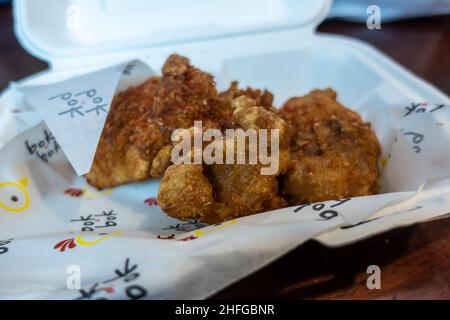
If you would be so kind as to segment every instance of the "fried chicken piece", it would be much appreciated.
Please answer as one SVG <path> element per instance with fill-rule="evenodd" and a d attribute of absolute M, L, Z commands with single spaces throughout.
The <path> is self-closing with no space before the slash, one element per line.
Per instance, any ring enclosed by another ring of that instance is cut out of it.
<path fill-rule="evenodd" d="M 364 123 L 357 113 L 346 108 L 336 101 L 336 93 L 331 89 L 315 90 L 303 97 L 292 98 L 286 102 L 281 111 L 283 116 L 289 124 L 292 130 L 291 146 L 292 166 L 284 178 L 282 189 L 285 197 L 291 205 L 316 202 L 355 196 L 371 195 L 378 192 L 378 183 L 379 173 L 377 162 L 380 155 L 380 146 L 378 140 L 369 123 Z"/>
<path fill-rule="evenodd" d="M 164 142 L 163 136 L 160 132 L 160 125 L 151 119 L 152 107 L 161 82 L 161 77 L 152 77 L 143 84 L 119 93 L 114 97 L 97 149 L 91 170 L 86 176 L 88 182 L 99 189 L 112 187 L 119 184 L 147 179 L 152 159 Z"/>
<path fill-rule="evenodd" d="M 156 97 L 152 112 L 152 117 L 161 119 L 161 124 L 160 129 L 168 145 L 161 149 L 153 160 L 152 167 L 150 172 L 152 177 L 161 178 L 168 167 L 171 163 L 171 136 L 173 131 L 177 129 L 189 128 L 193 126 L 195 121 L 202 121 L 204 127 L 222 128 L 228 123 L 232 113 L 229 103 L 219 96 L 213 76 L 192 66 L 187 58 L 174 54 L 167 59 L 162 69 L 163 74 L 160 87 Z"/>
<path fill-rule="evenodd" d="M 275 159 L 278 163 L 278 170 L 275 169 L 272 175 L 261 175 L 261 169 L 268 166 L 258 161 L 249 164 L 249 144 L 245 144 L 245 148 L 238 149 L 239 138 L 235 136 L 216 140 L 211 143 L 221 145 L 214 150 L 222 150 L 222 155 L 225 163 L 228 148 L 233 148 L 234 156 L 233 164 L 224 163 L 220 164 L 216 163 L 207 165 L 191 164 L 184 164 L 172 165 L 166 172 L 161 182 L 161 186 L 158 195 L 158 202 L 162 210 L 174 217 L 182 219 L 197 219 L 211 224 L 235 218 L 282 207 L 286 205 L 286 201 L 278 195 L 278 182 L 277 178 L 281 171 L 288 166 L 284 161 L 290 161 L 282 157 Z M 279 129 L 281 141 L 279 145 L 281 154 L 286 152 L 283 148 L 289 148 L 289 141 L 286 135 L 288 131 L 286 122 L 277 115 L 262 107 L 257 106 L 255 100 L 245 96 L 233 100 L 233 123 L 237 124 L 242 130 L 253 129 L 258 133 L 258 129 Z M 237 161 L 241 152 L 248 159 L 240 165 Z M 201 196 L 197 198 L 195 188 L 199 188 Z M 269 140 L 268 145 L 272 145 Z"/>
<path fill-rule="evenodd" d="M 202 217 L 208 216 L 214 203 L 212 186 L 207 178 L 203 173 L 203 166 L 200 164 L 181 164 L 170 166 L 165 172 L 161 182 L 158 194 L 158 203 L 162 210 L 172 216 L 181 219 L 196 219 Z"/>
<path fill-rule="evenodd" d="M 155 178 L 162 177 L 167 168 L 171 165 L 171 157 L 172 145 L 165 145 L 165 146 L 161 148 L 153 159 L 150 171 L 150 175 Z"/>
<path fill-rule="evenodd" d="M 255 100 L 257 105 L 262 106 L 267 109 L 278 114 L 278 110 L 272 106 L 273 96 L 270 92 L 266 90 L 262 91 L 258 89 L 253 89 L 248 87 L 244 90 L 238 88 L 238 81 L 233 81 L 229 89 L 219 94 L 218 99 L 214 90 L 210 90 L 211 105 L 215 107 L 211 114 L 197 116 L 197 118 L 204 121 L 203 127 L 222 129 L 239 126 L 233 122 L 231 116 L 232 110 L 231 105 L 233 99 L 243 95 Z M 161 178 L 168 167 L 171 163 L 171 145 L 167 145 L 157 154 L 153 161 L 150 173 L 152 177 Z M 187 72 L 190 70 L 186 67 L 187 59 L 181 56 L 173 55 L 163 69 L 166 75 L 171 75 L 170 82 L 174 81 L 174 75 Z M 169 113 L 164 106 L 168 106 L 171 108 L 179 103 L 175 97 L 160 103 L 163 105 L 159 114 Z M 212 85 L 211 76 L 200 72 L 199 78 L 201 75 L 204 79 L 197 82 Z M 180 123 L 180 128 L 185 128 L 184 123 Z M 178 118 L 175 118 L 176 121 L 184 122 Z M 169 132 L 176 126 L 173 124 Z M 171 100 L 176 100 L 173 104 Z M 193 117 L 188 115 L 188 119 Z M 287 156 L 285 152 L 282 156 Z M 212 87 L 207 86 L 209 90 Z M 161 92 L 161 96 L 165 93 Z"/>
<path fill-rule="evenodd" d="M 89 183 L 98 188 L 107 188 L 126 183 L 144 180 L 150 177 L 161 177 L 170 163 L 167 157 L 167 148 L 159 150 L 165 146 L 171 144 L 171 134 L 175 129 L 192 127 L 195 120 L 204 121 L 208 125 L 220 128 L 231 118 L 232 109 L 229 103 L 219 96 L 212 76 L 192 66 L 187 58 L 175 54 L 170 56 L 165 63 L 162 70 L 162 77 L 156 77 L 149 80 L 143 85 L 129 89 L 116 95 L 113 101 L 97 150 L 92 169 L 86 176 Z"/>
<path fill-rule="evenodd" d="M 233 99 L 237 98 L 241 96 L 246 96 L 250 98 L 254 99 L 257 105 L 270 110 L 277 113 L 277 109 L 273 107 L 273 102 L 274 98 L 272 93 L 267 90 L 262 91 L 258 89 L 254 89 L 248 86 L 246 89 L 239 89 L 239 85 L 238 81 L 233 81 L 228 89 L 220 94 L 220 96 L 231 103 Z"/>
<path fill-rule="evenodd" d="M 290 146 L 289 144 L 291 133 L 286 121 L 282 118 L 278 111 L 272 106 L 269 108 L 258 105 L 257 101 L 246 95 L 245 95 L 233 100 L 232 104 L 233 110 L 233 121 L 234 128 L 240 128 L 244 130 L 251 129 L 278 129 L 278 143 L 279 155 L 278 159 L 279 165 L 279 170 L 277 174 L 284 174 L 291 164 L 290 153 Z M 268 131 L 268 146 L 271 142 L 271 136 Z"/>
<path fill-rule="evenodd" d="M 152 113 L 153 117 L 160 117 L 163 121 L 164 126 L 162 130 L 171 134 L 173 130 L 181 128 L 189 128 L 193 126 L 195 121 L 202 121 L 216 128 L 221 128 L 231 116 L 232 112 L 231 107 L 219 95 L 212 75 L 202 71 L 192 66 L 187 58 L 174 54 L 169 57 L 162 69 L 163 73 L 160 87 L 156 97 Z"/>

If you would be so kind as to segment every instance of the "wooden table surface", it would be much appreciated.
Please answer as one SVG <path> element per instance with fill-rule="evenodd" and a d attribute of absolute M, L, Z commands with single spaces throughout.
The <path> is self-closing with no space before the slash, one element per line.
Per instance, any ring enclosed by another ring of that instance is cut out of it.
<path fill-rule="evenodd" d="M 217 293 L 213 299 L 390 299 L 450 299 L 450 218 L 394 230 L 351 245 L 335 249 L 327 248 L 313 241 L 308 242 L 263 269 Z M 368 30 L 365 25 L 336 21 L 326 21 L 319 28 L 320 32 L 344 34 L 369 42 L 414 72 L 450 95 L 450 16 L 383 24 L 381 30 Z M 12 80 L 16 80 L 47 67 L 45 63 L 31 56 L 22 49 L 13 35 L 10 7 L 0 7 L 0 91 Z M 369 265 L 378 265 L 381 269 L 381 290 L 369 290 L 366 286 L 367 275 L 366 270 Z"/>

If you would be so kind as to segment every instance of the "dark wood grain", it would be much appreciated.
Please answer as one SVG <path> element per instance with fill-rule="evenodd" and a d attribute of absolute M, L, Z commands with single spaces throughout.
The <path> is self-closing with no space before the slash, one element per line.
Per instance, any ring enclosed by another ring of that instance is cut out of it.
<path fill-rule="evenodd" d="M 394 230 L 348 246 L 332 249 L 310 241 L 263 269 L 215 294 L 211 299 L 264 299 L 268 298 L 279 299 L 450 299 L 450 218 L 420 224 L 413 226 Z M 417 74 L 435 85 L 447 94 L 450 94 L 450 20 L 448 16 L 384 24 L 381 30 L 368 30 L 364 25 L 337 21 L 327 21 L 318 28 L 320 32 L 344 34 L 369 42 Z M 46 63 L 40 61 L 26 53 L 17 42 L 13 34 L 10 8 L 4 7 L 0 9 L 0 90 L 12 80 L 16 80 L 47 67 Z M 380 265 L 382 274 L 382 290 L 369 290 L 366 285 L 368 265 Z"/>
<path fill-rule="evenodd" d="M 450 16 L 443 16 L 383 24 L 381 30 L 368 30 L 364 24 L 357 24 L 345 22 L 333 21 L 328 21 L 319 26 L 319 31 L 326 33 L 336 33 L 351 36 L 370 43 L 419 76 L 427 80 L 439 88 L 448 95 L 450 92 Z"/>
<path fill-rule="evenodd" d="M 0 6 L 0 90 L 3 90 L 7 86 L 10 81 L 18 80 L 26 76 L 45 69 L 46 69 L 48 64 L 35 58 L 26 52 L 20 45 L 16 39 L 13 30 L 12 14 L 9 6 Z"/>
<path fill-rule="evenodd" d="M 450 299 L 450 219 L 446 219 L 394 230 L 348 246 L 333 249 L 325 247 L 313 241 L 308 242 L 267 267 L 236 283 L 212 297 L 214 299 L 237 299 L 241 298 L 254 299 Z M 368 274 L 366 273 L 367 267 L 375 264 L 381 268 L 381 290 L 369 290 L 366 285 Z"/>

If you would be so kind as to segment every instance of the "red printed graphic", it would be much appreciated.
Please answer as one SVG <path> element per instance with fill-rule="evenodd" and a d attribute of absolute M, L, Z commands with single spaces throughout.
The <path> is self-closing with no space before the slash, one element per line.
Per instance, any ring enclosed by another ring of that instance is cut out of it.
<path fill-rule="evenodd" d="M 91 232 L 81 233 L 76 236 L 72 238 L 66 239 L 59 242 L 52 248 L 61 252 L 65 252 L 66 248 L 70 249 L 74 249 L 77 245 L 82 246 L 93 246 L 98 244 L 109 238 L 114 237 L 118 237 L 122 236 L 122 232 L 117 231 L 110 233 L 101 233 L 97 234 Z"/>
<path fill-rule="evenodd" d="M 144 202 L 149 206 L 157 206 L 157 199 L 153 197 L 151 197 L 144 200 Z"/>
<path fill-rule="evenodd" d="M 75 238 L 72 238 L 68 239 L 58 242 L 53 248 L 57 250 L 59 249 L 60 252 L 64 252 L 66 249 L 67 248 L 72 249 L 76 247 L 75 241 Z"/>
<path fill-rule="evenodd" d="M 177 240 L 178 241 L 189 241 L 197 239 L 198 237 L 193 235 L 189 235 L 191 236 L 188 236 L 184 238 Z"/>
<path fill-rule="evenodd" d="M 84 194 L 84 190 L 79 188 L 70 188 L 66 190 L 65 189 L 64 193 L 71 196 L 75 197 L 79 197 L 83 195 Z"/>

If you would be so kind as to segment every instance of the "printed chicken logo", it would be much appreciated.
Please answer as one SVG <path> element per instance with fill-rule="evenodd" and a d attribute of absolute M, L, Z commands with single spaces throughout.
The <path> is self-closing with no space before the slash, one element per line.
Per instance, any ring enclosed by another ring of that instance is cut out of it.
<path fill-rule="evenodd" d="M 66 249 L 74 249 L 77 245 L 82 246 L 93 246 L 98 244 L 104 241 L 109 238 L 114 237 L 119 237 L 123 235 L 120 231 L 116 231 L 111 233 L 99 233 L 99 234 L 88 232 L 90 233 L 81 233 L 75 237 L 63 240 L 57 243 L 53 248 L 63 253 Z"/>
<path fill-rule="evenodd" d="M 16 182 L 0 182 L 0 214 L 4 211 L 13 212 L 20 212 L 25 210 L 29 207 L 30 201 L 29 194 L 27 190 L 28 182 L 28 178 L 23 178 Z"/>

